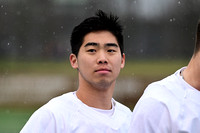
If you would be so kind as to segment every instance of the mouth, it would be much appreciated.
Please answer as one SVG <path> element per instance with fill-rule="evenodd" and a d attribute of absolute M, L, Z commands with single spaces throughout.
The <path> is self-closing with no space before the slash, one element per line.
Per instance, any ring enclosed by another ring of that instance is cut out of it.
<path fill-rule="evenodd" d="M 94 71 L 98 73 L 106 74 L 111 72 L 111 70 L 107 69 L 99 69 L 97 70 Z"/>

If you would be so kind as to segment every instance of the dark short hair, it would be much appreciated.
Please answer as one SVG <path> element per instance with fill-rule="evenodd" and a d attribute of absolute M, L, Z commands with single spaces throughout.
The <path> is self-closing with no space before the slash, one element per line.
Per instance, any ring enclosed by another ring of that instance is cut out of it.
<path fill-rule="evenodd" d="M 196 41 L 195 45 L 194 54 L 196 54 L 199 50 L 200 52 L 200 19 L 197 26 L 196 37 Z"/>
<path fill-rule="evenodd" d="M 122 27 L 119 23 L 118 18 L 118 17 L 113 15 L 113 14 L 108 15 L 101 10 L 97 10 L 96 15 L 97 16 L 90 17 L 86 19 L 74 28 L 71 35 L 71 39 L 70 40 L 72 53 L 78 56 L 79 50 L 83 42 L 85 35 L 91 32 L 100 31 L 105 30 L 111 32 L 116 38 L 120 48 L 121 54 L 123 54 L 124 50 L 123 42 Z"/>

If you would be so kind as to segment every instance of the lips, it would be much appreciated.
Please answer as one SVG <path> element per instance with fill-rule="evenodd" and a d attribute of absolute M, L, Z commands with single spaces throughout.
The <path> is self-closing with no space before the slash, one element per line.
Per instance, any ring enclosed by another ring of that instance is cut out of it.
<path fill-rule="evenodd" d="M 111 70 L 106 68 L 103 68 L 95 70 L 95 72 L 103 73 L 107 73 L 111 72 Z"/>

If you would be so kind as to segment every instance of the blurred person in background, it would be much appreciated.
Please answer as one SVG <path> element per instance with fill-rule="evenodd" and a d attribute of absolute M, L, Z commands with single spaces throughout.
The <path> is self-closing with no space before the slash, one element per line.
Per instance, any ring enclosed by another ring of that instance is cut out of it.
<path fill-rule="evenodd" d="M 73 29 L 71 37 L 71 41 L 72 53 L 69 58 L 70 58 L 71 66 L 78 71 L 79 81 L 79 85 L 77 91 L 67 93 L 52 99 L 46 104 L 41 107 L 36 111 L 32 115 L 21 131 L 21 133 L 69 133 L 73 132 L 80 133 L 127 133 L 130 124 L 131 112 L 129 108 L 116 101 L 112 98 L 117 78 L 122 68 L 124 68 L 125 62 L 125 58 L 123 42 L 122 27 L 119 23 L 118 17 L 111 14 L 107 14 L 100 10 L 98 10 L 95 16 L 86 19 Z"/>
<path fill-rule="evenodd" d="M 188 65 L 188 66 L 182 68 L 178 70 L 172 75 L 167 77 L 160 81 L 155 82 L 149 85 L 144 92 L 144 93 L 134 108 L 129 133 L 200 133 L 200 20 L 197 27 L 196 39 L 196 43 L 193 55 Z"/>

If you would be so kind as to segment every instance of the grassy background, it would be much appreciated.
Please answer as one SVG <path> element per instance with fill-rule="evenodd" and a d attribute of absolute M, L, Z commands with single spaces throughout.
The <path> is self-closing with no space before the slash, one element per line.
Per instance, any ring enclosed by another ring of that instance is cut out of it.
<path fill-rule="evenodd" d="M 35 74 L 55 74 L 53 73 L 60 74 L 66 74 L 73 77 L 77 70 L 73 70 L 70 65 L 69 61 L 16 61 L 4 60 L 0 60 L 0 73 L 1 75 L 6 74 L 16 74 L 20 73 Z M 187 65 L 187 64 L 189 60 L 185 59 L 168 60 L 164 59 L 158 59 L 156 60 L 130 60 L 126 61 L 126 63 L 125 67 L 121 72 L 120 76 L 133 76 L 150 78 L 151 77 L 162 77 L 172 73 L 181 67 Z"/>
<path fill-rule="evenodd" d="M 6 107 L 1 107 L 0 110 L 0 133 L 19 133 L 21 129 L 31 115 L 36 109 L 37 108 L 18 108 L 14 107 L 16 108 Z"/>
<path fill-rule="evenodd" d="M 149 82 L 160 79 L 175 72 L 175 71 L 183 66 L 187 65 L 187 64 L 189 60 L 167 60 L 162 59 L 158 60 L 138 60 L 128 61 L 127 60 L 125 68 L 121 71 L 120 77 L 127 76 L 133 77 L 132 76 L 142 79 L 143 79 Z M 3 76 L 9 74 L 18 74 L 22 73 L 29 74 L 51 74 L 55 73 L 56 74 L 66 74 L 69 76 L 73 76 L 77 75 L 77 74 L 76 70 L 73 70 L 68 62 L 60 61 L 16 61 L 4 60 L 0 60 L 0 75 Z M 15 105 L 16 106 L 10 107 L 1 107 L 0 105 L 0 133 L 14 133 L 19 132 L 28 119 L 31 115 L 38 107 L 29 108 L 25 108 L 20 106 L 19 107 Z"/>

